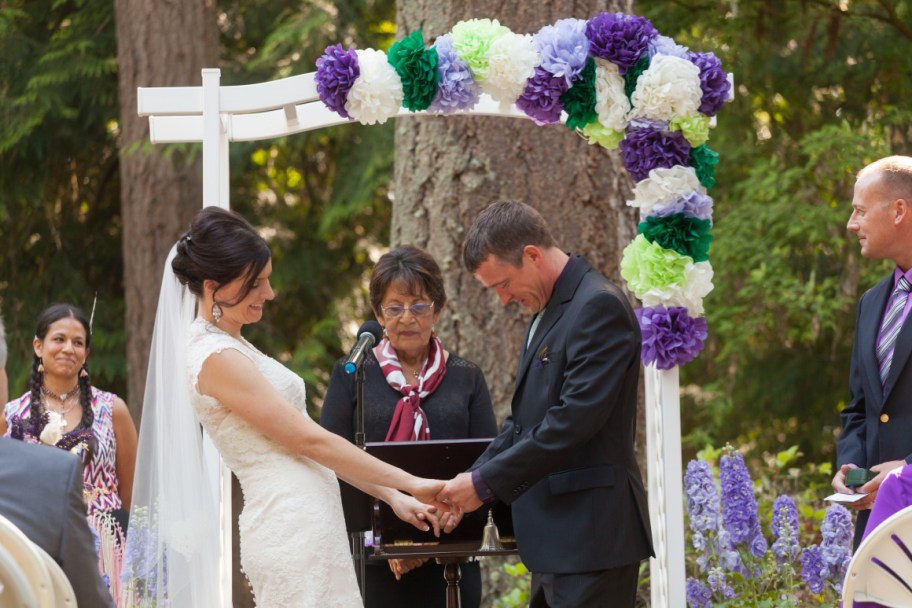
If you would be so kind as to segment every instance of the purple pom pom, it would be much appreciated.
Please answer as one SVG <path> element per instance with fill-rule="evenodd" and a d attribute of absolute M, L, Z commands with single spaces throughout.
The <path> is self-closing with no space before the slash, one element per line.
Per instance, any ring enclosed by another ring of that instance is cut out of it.
<path fill-rule="evenodd" d="M 689 52 L 687 58 L 695 64 L 700 70 L 700 78 L 703 95 L 699 111 L 709 116 L 715 115 L 721 108 L 729 95 L 731 84 L 728 80 L 727 75 L 721 66 L 721 62 L 712 52 Z"/>
<path fill-rule="evenodd" d="M 517 108 L 523 111 L 539 125 L 555 123 L 559 121 L 563 107 L 560 97 L 570 88 L 565 78 L 553 75 L 540 67 L 536 67 L 534 76 L 528 80 L 525 90 L 516 102 Z"/>
<path fill-rule="evenodd" d="M 621 75 L 625 74 L 647 51 L 649 44 L 659 33 L 649 20 L 643 17 L 621 13 L 600 13 L 587 22 L 586 35 L 590 42 L 590 55 L 608 60 L 616 64 Z"/>
<path fill-rule="evenodd" d="M 645 365 L 655 363 L 658 369 L 669 369 L 693 360 L 703 348 L 707 333 L 707 325 L 704 317 L 691 318 L 685 307 L 658 307 L 636 309 L 635 313 L 639 322 L 642 336 L 642 347 L 641 358 Z"/>
<path fill-rule="evenodd" d="M 339 44 L 326 47 L 325 54 L 316 61 L 317 71 L 315 77 L 318 94 L 325 105 L 345 118 L 352 119 L 345 109 L 348 93 L 354 81 L 361 75 L 356 52 L 352 49 L 346 50 Z"/>
<path fill-rule="evenodd" d="M 678 165 L 685 166 L 689 165 L 690 144 L 679 131 L 664 132 L 651 129 L 633 129 L 620 144 L 620 150 L 626 169 L 634 182 L 638 182 L 648 177 L 649 171 L 655 168 L 670 168 Z"/>

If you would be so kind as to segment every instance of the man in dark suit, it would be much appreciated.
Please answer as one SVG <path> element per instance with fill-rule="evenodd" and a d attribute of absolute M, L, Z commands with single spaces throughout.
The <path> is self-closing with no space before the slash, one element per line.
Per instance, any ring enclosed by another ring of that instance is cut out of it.
<path fill-rule="evenodd" d="M 854 189 L 853 210 L 847 228 L 859 238 L 862 254 L 865 258 L 890 260 L 896 264 L 894 271 L 862 296 L 858 306 L 856 333 L 851 361 L 850 380 L 851 401 L 841 414 L 842 432 L 837 444 L 837 472 L 831 484 L 836 492 L 852 493 L 856 491 L 845 486 L 847 471 L 862 466 L 878 473 L 875 478 L 856 490 L 868 496 L 850 505 L 858 510 L 855 534 L 855 546 L 859 542 L 879 487 L 888 472 L 912 460 L 912 323 L 908 320 L 912 298 L 908 298 L 912 272 L 912 157 L 891 156 L 870 164 L 859 173 Z"/>
<path fill-rule="evenodd" d="M 567 254 L 555 245 L 545 220 L 530 206 L 517 202 L 502 202 L 484 209 L 469 230 L 462 250 L 466 266 L 484 286 L 493 289 L 505 305 L 515 300 L 534 314 L 520 356 L 511 412 L 498 436 L 469 471 L 448 482 L 440 497 L 468 512 L 495 498 L 511 505 L 520 557 L 533 574 L 531 607 L 634 606 L 640 561 L 653 554 L 647 502 L 634 452 L 637 392 L 640 364 L 640 335 L 636 319 L 624 294 L 581 257 Z"/>
<path fill-rule="evenodd" d="M 83 499 L 83 468 L 81 460 L 76 456 L 53 446 L 29 444 L 13 439 L 0 437 L 0 513 L 14 524 L 31 540 L 45 551 L 60 565 L 73 587 L 78 605 L 82 607 L 113 607 L 112 597 L 100 578 L 94 540 L 86 518 L 86 509 Z"/>

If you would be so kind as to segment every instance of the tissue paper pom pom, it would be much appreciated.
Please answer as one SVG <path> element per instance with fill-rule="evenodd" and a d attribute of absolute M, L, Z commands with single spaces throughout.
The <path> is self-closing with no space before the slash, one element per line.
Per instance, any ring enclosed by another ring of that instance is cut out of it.
<path fill-rule="evenodd" d="M 552 75 L 541 67 L 536 67 L 534 76 L 528 80 L 524 91 L 516 102 L 516 106 L 530 117 L 539 125 L 549 124 L 559 122 L 563 106 L 560 98 L 568 90 L 569 86 L 565 78 Z"/>
<path fill-rule="evenodd" d="M 597 114 L 595 108 L 596 102 L 595 79 L 595 65 L 591 58 L 573 86 L 560 98 L 568 115 L 565 125 L 571 129 L 580 129 L 597 120 Z"/>
<path fill-rule="evenodd" d="M 649 216 L 638 225 L 638 232 L 644 236 L 650 242 L 692 258 L 694 262 L 702 262 L 708 260 L 708 253 L 712 239 L 710 221 L 694 218 L 679 214 L 663 216 Z"/>
<path fill-rule="evenodd" d="M 631 108 L 630 101 L 624 91 L 624 79 L 618 72 L 617 65 L 602 59 L 595 59 L 595 74 L 596 102 L 595 109 L 598 116 L 598 120 L 605 128 L 616 131 L 622 131 L 626 128 L 628 116 Z"/>
<path fill-rule="evenodd" d="M 326 48 L 324 54 L 316 62 L 317 70 L 315 76 L 315 80 L 319 97 L 329 109 L 336 112 L 345 118 L 352 118 L 345 110 L 346 98 L 353 84 L 360 74 L 356 51 L 343 49 L 341 43 Z"/>
<path fill-rule="evenodd" d="M 713 206 L 713 202 L 711 197 L 699 190 L 695 190 L 682 196 L 667 204 L 663 203 L 654 205 L 647 215 L 658 217 L 662 217 L 677 214 L 681 214 L 699 219 L 711 221 Z M 649 180 L 644 180 L 641 184 Z"/>
<path fill-rule="evenodd" d="M 363 124 L 383 123 L 389 118 L 397 114 L 403 98 L 402 84 L 394 68 L 389 64 L 385 53 L 371 49 L 356 51 L 362 75 L 353 83 L 344 109 L 354 118 Z"/>
<path fill-rule="evenodd" d="M 715 182 L 714 175 L 714 167 L 718 162 L 718 154 L 705 145 L 701 145 L 691 150 L 690 154 L 692 167 L 693 166 L 701 184 L 708 189 L 714 186 Z"/>
<path fill-rule="evenodd" d="M 554 76 L 564 78 L 569 86 L 585 67 L 589 51 L 589 41 L 586 35 L 586 20 L 569 18 L 557 21 L 554 25 L 543 26 L 534 37 L 536 47 L 541 57 L 540 67 Z"/>
<path fill-rule="evenodd" d="M 639 78 L 631 97 L 633 116 L 664 120 L 696 114 L 701 103 L 702 93 L 700 86 L 700 71 L 694 64 L 687 60 L 666 55 L 657 55 Z"/>
<path fill-rule="evenodd" d="M 496 20 L 486 19 L 473 19 L 456 23 L 451 31 L 453 47 L 460 59 L 466 63 L 472 71 L 477 81 L 483 81 L 487 78 L 488 60 L 488 54 L 492 43 L 502 36 L 511 31 Z"/>
<path fill-rule="evenodd" d="M 682 306 L 687 308 L 692 315 L 702 315 L 704 311 L 703 299 L 713 290 L 712 280 L 714 273 L 710 262 L 701 262 L 696 264 L 688 264 L 685 270 L 683 282 L 679 284 L 671 284 L 661 288 L 656 287 L 638 295 L 644 306 Z"/>
<path fill-rule="evenodd" d="M 670 37 L 662 35 L 657 35 L 649 44 L 647 50 L 647 55 L 651 58 L 657 55 L 667 55 L 689 60 L 688 53 L 688 48 L 677 43 Z"/>
<path fill-rule="evenodd" d="M 688 117 L 678 118 L 672 118 L 669 123 L 669 129 L 681 131 L 692 147 L 697 147 L 703 144 L 708 140 L 711 118 L 702 113 L 698 113 Z"/>
<path fill-rule="evenodd" d="M 627 205 L 640 208 L 643 215 L 651 214 L 654 205 L 667 204 L 693 191 L 704 191 L 694 169 L 688 166 L 677 165 L 669 168 L 657 168 L 650 171 L 647 179 L 642 180 L 634 186 L 634 200 L 627 200 Z"/>
<path fill-rule="evenodd" d="M 651 129 L 636 129 L 628 132 L 627 137 L 620 143 L 620 149 L 625 166 L 632 179 L 637 182 L 646 178 L 652 169 L 663 167 L 668 168 L 678 165 L 690 165 L 690 145 L 680 132 L 662 132 Z"/>
<path fill-rule="evenodd" d="M 642 299 L 641 295 L 651 290 L 663 290 L 672 285 L 683 283 L 688 265 L 694 264 L 691 259 L 674 251 L 668 250 L 648 241 L 643 235 L 639 235 L 624 249 L 620 266 L 622 276 L 627 282 L 628 286 L 638 298 Z"/>
<path fill-rule="evenodd" d="M 687 57 L 699 68 L 702 93 L 702 102 L 698 110 L 711 117 L 716 114 L 730 95 L 731 84 L 728 80 L 727 75 L 721 66 L 721 62 L 712 52 L 690 52 Z"/>
<path fill-rule="evenodd" d="M 696 358 L 703 348 L 707 335 L 707 325 L 704 317 L 691 318 L 686 308 L 678 307 L 667 308 L 659 306 L 654 308 L 643 308 L 635 311 L 640 327 L 642 338 L 642 346 L 641 357 L 644 365 L 655 364 L 658 369 L 666 370 L 686 363 Z"/>
<path fill-rule="evenodd" d="M 535 68 L 541 63 L 531 35 L 522 35 L 508 32 L 491 43 L 488 55 L 487 76 L 481 82 L 481 88 L 503 107 L 513 103 L 522 94 L 527 82 L 535 73 Z"/>
<path fill-rule="evenodd" d="M 648 69 L 650 63 L 650 59 L 648 56 L 644 56 L 624 74 L 625 84 L 625 93 L 629 99 L 632 98 L 633 93 L 636 89 L 639 77 Z"/>
<path fill-rule="evenodd" d="M 582 133 L 590 145 L 597 144 L 607 149 L 612 150 L 618 147 L 625 134 L 624 131 L 612 129 L 604 126 L 598 121 L 594 121 L 583 128 Z"/>
<path fill-rule="evenodd" d="M 480 87 L 466 63 L 460 59 L 453 48 L 452 37 L 448 34 L 437 39 L 434 46 L 438 55 L 438 71 L 440 75 L 437 93 L 428 110 L 448 114 L 473 107 L 478 102 Z"/>
<path fill-rule="evenodd" d="M 421 31 L 419 30 L 393 44 L 388 53 L 388 63 L 395 69 L 401 80 L 403 92 L 403 106 L 412 111 L 422 111 L 427 109 L 436 94 L 440 75 L 437 69 L 438 63 L 438 56 L 435 49 L 425 50 Z"/>
<path fill-rule="evenodd" d="M 600 13 L 587 22 L 586 34 L 590 41 L 590 52 L 593 56 L 608 60 L 618 65 L 620 73 L 624 74 L 645 54 L 648 45 L 659 33 L 647 18 L 621 13 Z"/>

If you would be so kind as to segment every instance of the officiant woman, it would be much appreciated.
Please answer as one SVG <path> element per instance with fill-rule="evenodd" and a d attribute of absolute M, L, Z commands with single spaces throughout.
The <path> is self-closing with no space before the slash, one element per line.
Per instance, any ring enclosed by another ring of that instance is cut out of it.
<path fill-rule="evenodd" d="M 483 373 L 477 365 L 447 350 L 434 330 L 447 302 L 441 270 L 432 256 L 420 248 L 406 245 L 397 248 L 382 256 L 373 269 L 369 285 L 370 306 L 383 329 L 383 337 L 364 360 L 364 429 L 367 442 L 489 438 L 496 434 L 496 424 L 489 393 Z M 442 566 L 431 560 L 400 559 L 368 564 L 366 571 L 366 608 L 396 607 L 444 607 L 446 586 Z M 356 397 L 354 378 L 344 371 L 344 360 L 340 360 L 334 368 L 323 406 L 321 425 L 353 442 L 355 433 Z M 462 607 L 476 608 L 480 605 L 481 583 L 478 562 L 469 562 L 462 567 L 461 591 Z M 450 530 L 458 521 L 450 521 L 445 529 Z"/>

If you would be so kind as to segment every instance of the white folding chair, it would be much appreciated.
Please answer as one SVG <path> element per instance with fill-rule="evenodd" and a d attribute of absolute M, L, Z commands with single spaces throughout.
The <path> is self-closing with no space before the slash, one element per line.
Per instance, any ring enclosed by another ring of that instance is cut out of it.
<path fill-rule="evenodd" d="M 56 608 L 54 591 L 50 576 L 37 546 L 28 539 L 22 531 L 6 518 L 0 515 L 0 544 L 15 560 L 25 575 L 37 600 L 39 608 Z"/>
<path fill-rule="evenodd" d="M 38 608 L 38 601 L 25 574 L 15 558 L 0 543 L 0 608 Z"/>
<path fill-rule="evenodd" d="M 870 533 L 861 544 L 850 561 L 843 587 L 843 608 L 852 608 L 855 602 L 875 602 L 887 608 L 906 608 L 912 605 L 912 505 L 897 512 L 885 520 Z"/>
<path fill-rule="evenodd" d="M 70 581 L 58 563 L 44 550 L 33 543 L 33 545 L 40 554 L 49 573 L 55 597 L 55 606 L 59 608 L 76 608 L 77 604 L 74 590 Z"/>

